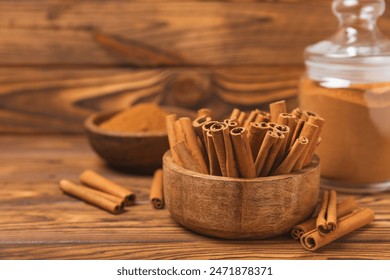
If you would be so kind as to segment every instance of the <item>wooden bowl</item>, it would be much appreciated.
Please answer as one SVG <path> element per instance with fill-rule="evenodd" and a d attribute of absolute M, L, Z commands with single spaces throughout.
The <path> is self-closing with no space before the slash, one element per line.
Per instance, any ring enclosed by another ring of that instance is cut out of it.
<path fill-rule="evenodd" d="M 231 178 L 200 174 L 183 168 L 173 162 L 170 151 L 163 156 L 163 168 L 164 196 L 167 207 L 173 217 L 178 223 L 191 230 L 205 235 L 230 239 L 262 239 L 276 236 L 286 233 L 295 225 L 309 218 L 313 213 L 318 202 L 320 174 L 319 160 L 317 156 L 308 167 L 297 173 L 251 179 Z"/>
<path fill-rule="evenodd" d="M 133 132 L 111 131 L 99 127 L 100 124 L 120 111 L 116 110 L 114 111 L 104 111 L 93 114 L 87 118 L 84 124 L 85 130 L 92 148 L 99 156 L 111 166 L 122 171 L 133 173 L 152 173 L 156 168 L 161 168 L 163 155 L 169 148 L 168 140 L 166 132 Z M 169 107 L 165 107 L 165 111 L 176 113 L 180 116 L 186 116 L 193 117 L 195 112 L 187 110 Z"/>

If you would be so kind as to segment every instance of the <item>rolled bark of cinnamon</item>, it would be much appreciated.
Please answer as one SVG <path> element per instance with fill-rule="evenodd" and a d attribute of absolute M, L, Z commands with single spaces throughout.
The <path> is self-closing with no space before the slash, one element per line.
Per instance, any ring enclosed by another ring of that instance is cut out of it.
<path fill-rule="evenodd" d="M 212 120 L 211 117 L 206 117 L 202 116 L 197 118 L 192 122 L 192 125 L 194 129 L 195 132 L 204 145 L 205 146 L 203 133 L 202 128 L 203 125 Z"/>
<path fill-rule="evenodd" d="M 192 126 L 192 122 L 191 122 L 190 118 L 184 117 L 185 118 L 180 118 L 178 121 L 180 125 L 182 131 L 183 131 L 185 143 L 186 143 L 189 150 L 196 162 L 201 173 L 205 174 L 209 174 L 205 159 L 199 142 L 195 133 Z"/>
<path fill-rule="evenodd" d="M 290 132 L 289 126 L 277 124 L 274 128 L 275 129 L 280 132 L 283 133 L 284 137 L 282 140 L 282 144 L 275 160 L 275 165 L 279 165 L 280 163 L 284 158 L 289 147 L 287 147 L 287 140 L 289 136 Z"/>
<path fill-rule="evenodd" d="M 208 108 L 202 108 L 198 110 L 197 113 L 197 117 L 208 117 L 212 118 L 212 110 Z"/>
<path fill-rule="evenodd" d="M 263 122 L 270 122 L 271 118 L 269 113 L 264 111 L 259 111 L 256 117 L 254 122 L 260 123 Z"/>
<path fill-rule="evenodd" d="M 337 228 L 337 193 L 333 190 L 329 191 L 325 190 L 323 193 L 323 196 L 321 204 L 320 209 L 316 222 L 316 228 L 319 234 L 323 235 L 328 234 L 334 232 Z"/>
<path fill-rule="evenodd" d="M 225 123 L 217 123 L 211 126 L 210 130 L 213 140 L 214 145 L 218 160 L 221 171 L 223 176 L 232 177 L 238 177 L 238 172 L 234 156 L 233 149 L 229 133 L 229 126 Z"/>
<path fill-rule="evenodd" d="M 269 150 L 268 156 L 262 169 L 260 172 L 260 176 L 262 177 L 267 176 L 269 175 L 274 165 L 278 154 L 282 146 L 285 135 L 282 133 L 278 131 L 274 130 L 274 134 L 277 138 L 277 142 L 273 144 Z"/>
<path fill-rule="evenodd" d="M 278 120 L 279 115 L 282 113 L 287 113 L 287 109 L 285 100 L 281 100 L 283 101 L 274 102 L 269 104 L 271 118 L 271 122 L 277 122 Z"/>
<path fill-rule="evenodd" d="M 285 113 L 283 113 L 279 115 L 278 120 L 277 122 L 280 124 L 285 125 L 289 127 L 289 133 L 287 139 L 286 146 L 288 150 L 295 142 L 295 139 L 293 142 L 292 139 L 293 135 L 296 127 L 298 123 L 298 121 L 297 117 L 291 114 Z"/>
<path fill-rule="evenodd" d="M 199 173 L 201 173 L 201 172 L 196 161 L 193 157 L 188 147 L 184 141 L 180 141 L 173 146 L 173 149 L 177 154 L 183 167 L 186 169 Z"/>
<path fill-rule="evenodd" d="M 266 135 L 267 131 L 269 131 L 270 127 L 267 122 L 255 123 L 257 122 L 253 122 L 249 124 L 248 135 L 248 141 L 251 148 L 252 156 L 255 160 L 256 159 L 260 148 L 263 141 Z"/>
<path fill-rule="evenodd" d="M 119 200 L 113 201 L 113 198 L 108 198 L 106 194 L 89 188 L 81 185 L 77 185 L 67 180 L 60 180 L 60 187 L 63 192 L 69 194 L 82 200 L 88 203 L 103 209 L 109 212 L 114 214 L 118 214 L 123 211 L 124 207 L 124 200 Z"/>
<path fill-rule="evenodd" d="M 317 229 L 312 230 L 301 236 L 300 241 L 305 250 L 314 251 L 349 233 L 367 225 L 375 219 L 375 213 L 370 209 L 366 208 L 362 208 L 355 211 L 339 219 L 338 224 L 337 230 L 330 234 L 323 235 L 319 234 Z"/>
<path fill-rule="evenodd" d="M 206 135 L 207 139 L 207 146 L 209 165 L 209 173 L 212 175 L 219 176 L 223 175 L 222 174 L 218 160 L 217 154 L 215 148 L 212 136 L 211 131 L 207 131 Z"/>
<path fill-rule="evenodd" d="M 304 146 L 309 144 L 309 142 L 307 138 L 302 136 L 298 139 L 295 142 L 292 148 L 288 153 L 284 160 L 277 167 L 272 173 L 272 175 L 274 175 L 289 174 L 291 171 L 304 150 Z"/>
<path fill-rule="evenodd" d="M 231 115 L 229 117 L 230 121 L 231 120 L 237 121 L 241 112 L 238 108 L 234 108 L 232 111 Z"/>
<path fill-rule="evenodd" d="M 79 177 L 80 182 L 86 185 L 106 193 L 108 193 L 124 199 L 126 207 L 127 206 L 133 205 L 135 201 L 135 194 L 129 190 L 113 182 L 106 178 L 91 170 L 85 170 Z"/>
<path fill-rule="evenodd" d="M 202 130 L 203 136 L 205 143 L 207 142 L 207 133 L 210 129 L 213 124 L 218 123 L 218 121 L 209 121 L 202 126 Z M 205 146 L 207 147 L 207 145 Z M 205 149 L 207 150 L 207 148 Z"/>
<path fill-rule="evenodd" d="M 295 108 L 291 113 L 291 114 L 296 116 L 299 119 L 304 121 L 308 120 L 308 116 L 309 117 L 307 113 L 299 108 Z"/>
<path fill-rule="evenodd" d="M 176 153 L 173 149 L 173 147 L 177 142 L 175 130 L 175 123 L 177 120 L 177 116 L 176 114 L 173 114 L 166 116 L 166 124 L 168 139 L 169 144 L 173 160 L 176 164 L 181 165 L 182 165 Z"/>
<path fill-rule="evenodd" d="M 157 169 L 154 174 L 152 183 L 151 185 L 149 198 L 151 203 L 155 209 L 162 209 L 164 206 L 163 185 L 163 176 L 162 169 Z"/>
<path fill-rule="evenodd" d="M 309 143 L 310 143 L 317 140 L 314 138 L 316 138 L 317 132 L 319 128 L 318 126 L 307 122 L 305 122 L 302 129 L 300 133 L 300 136 L 304 136 L 309 139 Z M 308 150 L 308 149 L 310 146 L 307 146 L 305 150 L 301 155 L 293 169 L 294 171 L 302 169 L 304 167 L 304 163 Z"/>
<path fill-rule="evenodd" d="M 229 129 L 229 131 L 234 128 L 238 126 L 238 125 L 237 121 L 232 120 L 228 119 L 226 119 L 225 118 L 224 123 L 228 125 Z"/>
<path fill-rule="evenodd" d="M 307 122 L 314 125 L 318 126 L 318 128 L 316 131 L 314 136 L 313 137 L 314 140 L 310 143 L 307 151 L 305 155 L 305 158 L 303 163 L 303 167 L 304 167 L 310 164 L 311 161 L 314 154 L 314 152 L 318 144 L 321 133 L 321 131 L 325 121 L 323 118 L 317 116 L 313 116 L 311 115 L 308 120 Z"/>
<path fill-rule="evenodd" d="M 234 149 L 234 153 L 237 160 L 238 165 L 238 169 L 241 176 L 245 178 L 252 178 L 256 177 L 256 172 L 252 155 L 247 137 L 245 128 L 241 127 L 237 127 L 230 131 L 230 133 Z"/>
<path fill-rule="evenodd" d="M 315 229 L 316 229 L 316 224 L 317 216 L 293 227 L 292 231 L 291 232 L 292 237 L 297 240 L 304 234 Z M 350 213 L 359 206 L 357 205 L 356 201 L 352 198 L 348 198 L 343 201 L 337 204 L 337 218 L 339 219 L 344 216 Z"/>
<path fill-rule="evenodd" d="M 268 130 L 266 133 L 265 137 L 261 145 L 257 156 L 255 161 L 255 165 L 256 175 L 259 176 L 264 166 L 269 154 L 270 150 L 276 143 L 278 139 L 278 137 L 275 133 L 274 131 Z"/>
<path fill-rule="evenodd" d="M 243 126 L 245 122 L 247 116 L 245 112 L 240 112 L 238 119 L 237 118 L 238 125 Z"/>
<path fill-rule="evenodd" d="M 245 121 L 243 127 L 247 129 L 248 129 L 248 127 L 250 123 L 255 121 L 256 117 L 258 114 L 259 110 L 256 109 L 256 110 L 251 111 L 251 112 L 248 117 Z"/>

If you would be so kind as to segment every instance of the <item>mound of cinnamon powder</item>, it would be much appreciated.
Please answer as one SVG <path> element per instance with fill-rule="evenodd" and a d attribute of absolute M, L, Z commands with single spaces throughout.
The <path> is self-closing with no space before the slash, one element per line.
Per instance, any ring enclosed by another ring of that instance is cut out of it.
<path fill-rule="evenodd" d="M 109 119 L 100 124 L 100 127 L 107 130 L 119 131 L 132 132 L 162 132 L 166 131 L 165 118 L 167 113 L 157 105 L 152 103 L 142 103 L 144 104 L 139 104 L 119 112 Z"/>

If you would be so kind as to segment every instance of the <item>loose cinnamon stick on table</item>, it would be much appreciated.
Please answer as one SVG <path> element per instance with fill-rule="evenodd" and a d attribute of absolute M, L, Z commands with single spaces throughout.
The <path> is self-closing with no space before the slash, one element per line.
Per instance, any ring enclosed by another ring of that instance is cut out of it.
<path fill-rule="evenodd" d="M 240 175 L 245 178 L 252 178 L 256 177 L 256 172 L 253 158 L 252 154 L 246 133 L 245 128 L 241 127 L 236 127 L 230 131 L 230 133 L 234 149 L 234 153 L 236 158 Z"/>
<path fill-rule="evenodd" d="M 317 216 L 293 227 L 292 231 L 291 232 L 292 237 L 297 240 L 304 234 L 315 229 L 316 229 L 316 224 Z M 357 204 L 354 199 L 350 197 L 337 204 L 337 218 L 339 219 L 344 216 L 350 213 L 359 206 Z"/>
<path fill-rule="evenodd" d="M 155 209 L 162 209 L 164 206 L 163 185 L 163 176 L 162 169 L 157 169 L 154 174 L 152 183 L 151 185 L 149 198 L 151 203 Z"/>
<path fill-rule="evenodd" d="M 177 115 L 175 114 L 171 114 L 167 116 L 166 117 L 166 124 L 168 139 L 169 145 L 173 160 L 176 164 L 181 165 L 182 165 L 176 153 L 173 148 L 173 147 L 177 142 L 175 130 L 175 123 L 177 120 Z"/>
<path fill-rule="evenodd" d="M 258 123 L 254 122 L 253 122 L 249 124 L 248 133 L 248 141 L 251 148 L 252 155 L 253 159 L 256 159 L 260 148 L 263 141 L 266 135 L 267 131 L 271 130 L 270 129 L 270 126 L 265 122 Z"/>
<path fill-rule="evenodd" d="M 322 200 L 316 223 L 316 228 L 319 234 L 323 235 L 331 233 L 337 230 L 337 193 L 333 190 L 324 190 Z"/>
<path fill-rule="evenodd" d="M 181 117 L 178 121 L 181 131 L 183 132 L 184 138 L 185 143 L 186 143 L 189 150 L 196 162 L 200 171 L 204 174 L 209 174 L 205 159 L 203 155 L 202 149 L 199 142 L 197 137 L 193 129 L 191 119 L 186 117 L 182 118 Z"/>
<path fill-rule="evenodd" d="M 305 137 L 303 136 L 298 139 L 295 142 L 292 148 L 288 153 L 284 160 L 280 163 L 272 173 L 272 175 L 274 175 L 289 174 L 304 150 L 304 146 L 309 144 L 309 140 Z"/>
<path fill-rule="evenodd" d="M 135 201 L 135 194 L 129 190 L 113 182 L 106 178 L 91 170 L 85 170 L 79 177 L 80 182 L 86 185 L 106 193 L 108 193 L 124 199 L 126 207 L 127 206 L 133 205 Z"/>
<path fill-rule="evenodd" d="M 279 115 L 282 113 L 287 113 L 286 103 L 285 100 L 280 101 L 274 102 L 269 104 L 271 118 L 271 122 L 277 122 L 278 120 Z"/>
<path fill-rule="evenodd" d="M 351 232 L 365 226 L 374 220 L 375 216 L 374 212 L 370 209 L 366 208 L 362 208 L 355 211 L 343 217 L 338 220 L 338 225 L 337 230 L 330 234 L 322 235 L 315 229 L 302 235 L 300 239 L 302 245 L 305 249 L 310 251 L 314 251 Z"/>
<path fill-rule="evenodd" d="M 123 200 L 119 200 L 113 201 L 111 197 L 111 199 L 107 198 L 107 195 L 102 192 L 97 191 L 81 185 L 77 185 L 67 180 L 60 180 L 60 187 L 63 192 L 69 194 L 82 200 L 88 203 L 101 208 L 111 213 L 116 214 L 122 212 L 124 208 L 124 204 Z"/>
<path fill-rule="evenodd" d="M 270 150 L 276 143 L 278 139 L 278 137 L 273 130 L 268 130 L 261 145 L 257 156 L 255 161 L 255 165 L 256 175 L 259 176 L 264 166 L 269 154 Z"/>

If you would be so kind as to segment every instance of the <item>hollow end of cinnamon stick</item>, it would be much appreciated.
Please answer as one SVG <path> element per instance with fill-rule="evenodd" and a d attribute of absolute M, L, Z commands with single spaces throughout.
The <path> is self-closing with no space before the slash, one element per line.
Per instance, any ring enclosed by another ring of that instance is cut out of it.
<path fill-rule="evenodd" d="M 156 209 L 163 209 L 164 207 L 164 203 L 161 199 L 155 198 L 153 198 L 151 202 L 152 202 L 153 207 Z"/>

